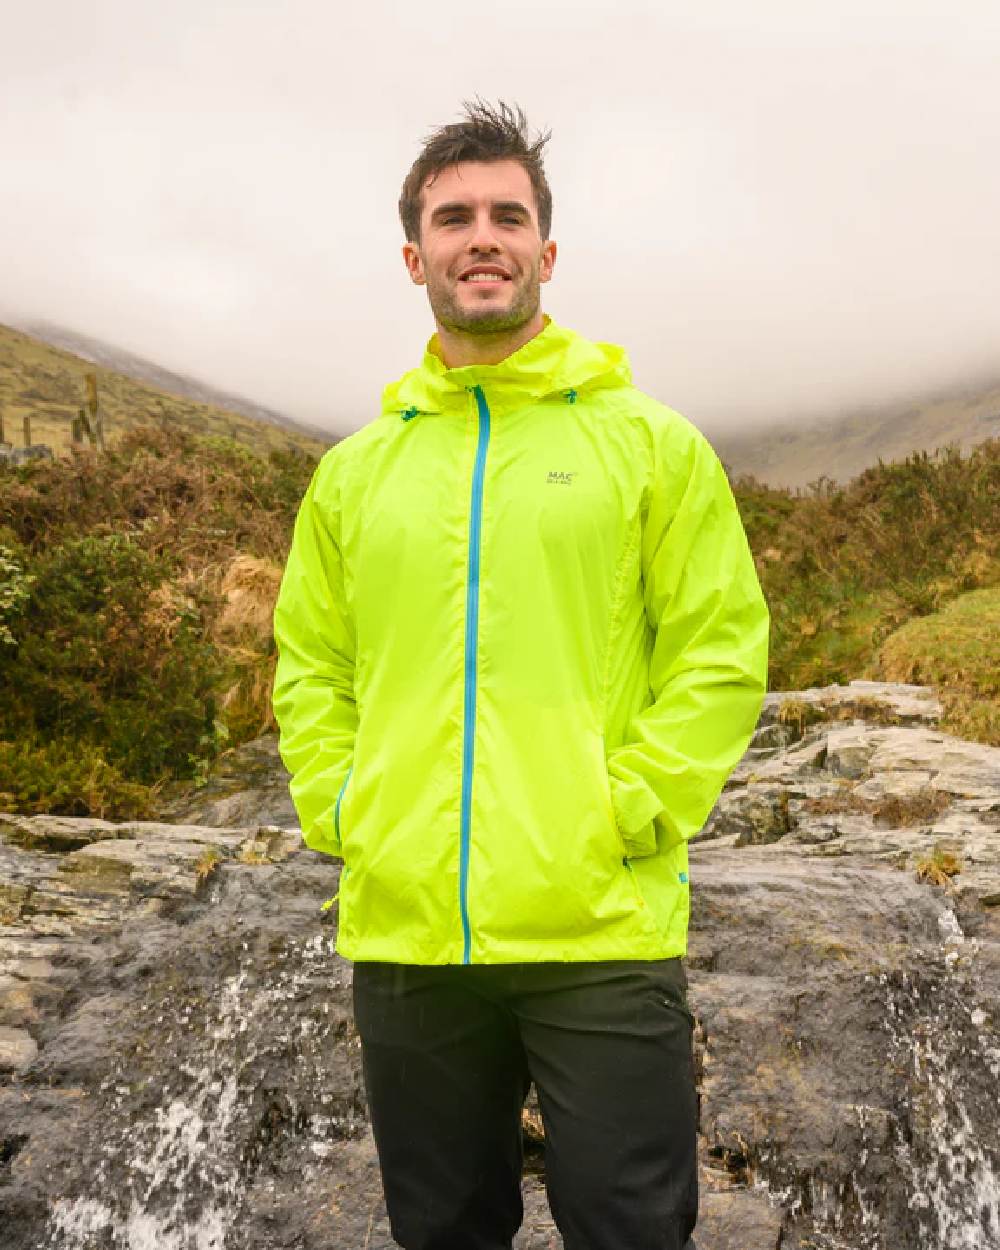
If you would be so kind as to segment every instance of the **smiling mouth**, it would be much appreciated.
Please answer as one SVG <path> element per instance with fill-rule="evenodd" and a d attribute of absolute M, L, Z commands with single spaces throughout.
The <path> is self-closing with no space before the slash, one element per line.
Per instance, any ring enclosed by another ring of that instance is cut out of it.
<path fill-rule="evenodd" d="M 466 283 L 487 284 L 499 284 L 510 281 L 510 275 L 498 268 L 477 268 L 472 269 L 461 275 L 459 280 Z"/>

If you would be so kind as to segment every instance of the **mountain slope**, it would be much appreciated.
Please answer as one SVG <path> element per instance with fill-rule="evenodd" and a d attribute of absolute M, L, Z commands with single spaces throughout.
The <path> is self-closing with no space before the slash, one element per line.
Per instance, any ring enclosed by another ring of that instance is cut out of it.
<path fill-rule="evenodd" d="M 134 379 L 150 383 L 158 389 L 177 396 L 217 407 L 281 427 L 327 442 L 330 438 L 326 431 L 297 421 L 242 396 L 223 391 L 199 380 L 169 370 L 149 360 L 116 346 L 67 328 L 46 322 L 20 324 L 16 327 L 36 339 Z"/>
<path fill-rule="evenodd" d="M 107 439 L 113 441 L 126 431 L 140 426 L 178 426 L 198 433 L 231 437 L 259 451 L 299 448 L 318 455 L 333 439 L 286 421 L 273 412 L 218 394 L 142 360 L 104 348 L 104 360 L 92 360 L 7 326 L 0 325 L 0 409 L 3 413 L 7 440 L 19 446 L 22 441 L 22 417 L 30 415 L 32 440 L 64 451 L 71 443 L 71 422 L 85 399 L 84 374 L 96 371 Z M 124 366 L 131 360 L 160 378 L 160 384 L 125 374 Z M 242 413 L 221 402 L 208 402 L 208 396 L 245 405 Z M 177 394 L 178 384 L 187 386 L 189 394 Z M 109 358 L 118 360 L 114 368 L 103 362 Z"/>
<path fill-rule="evenodd" d="M 954 442 L 964 451 L 988 439 L 1000 436 L 1000 383 L 994 382 L 891 406 L 861 411 L 841 418 L 799 426 L 788 423 L 757 429 L 747 434 L 732 434 L 712 439 L 717 451 L 735 475 L 748 474 L 772 486 L 803 487 L 822 476 L 845 483 L 876 463 L 902 460 L 914 451 L 931 451 Z"/>

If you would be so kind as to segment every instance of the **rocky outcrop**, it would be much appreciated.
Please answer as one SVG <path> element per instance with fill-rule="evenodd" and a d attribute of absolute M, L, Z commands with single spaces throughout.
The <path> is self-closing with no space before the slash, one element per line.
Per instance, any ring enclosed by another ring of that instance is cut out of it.
<path fill-rule="evenodd" d="M 179 823 L 213 827 L 236 827 L 259 824 L 283 827 L 296 827 L 297 816 L 288 791 L 288 778 L 280 760 L 276 736 L 268 735 L 228 751 L 221 756 L 208 780 L 193 791 L 189 786 L 180 787 L 177 793 L 162 802 L 158 813 L 161 819 Z"/>
<path fill-rule="evenodd" d="M 34 444 L 24 447 L 16 448 L 8 444 L 0 444 L 0 466 L 10 465 L 15 467 L 33 460 L 53 459 L 53 452 L 51 447 L 43 444 Z"/>
<path fill-rule="evenodd" d="M 905 870 L 925 865 L 925 876 L 948 856 L 949 897 L 959 906 L 1000 907 L 1000 750 L 951 737 L 935 729 L 941 706 L 924 688 L 858 681 L 847 687 L 833 687 L 793 695 L 769 694 L 752 746 L 733 775 L 698 841 L 720 840 L 735 847 L 781 842 L 783 849 L 800 848 L 802 856 L 861 856 Z"/>
<path fill-rule="evenodd" d="M 1000 1076 L 1000 752 L 941 734 L 934 697 L 918 688 L 858 684 L 769 697 L 755 739 L 692 850 L 691 1003 L 696 1014 L 703 1194 L 699 1250 L 986 1250 L 1000 1246 L 1000 1145 L 996 1093 Z M 168 824 L 0 817 L 0 1218 L 9 1250 L 87 1250 L 91 1247 L 386 1250 L 391 1244 L 367 1122 L 350 1003 L 350 967 L 332 952 L 336 915 L 318 907 L 336 888 L 337 868 L 281 827 L 288 799 L 272 741 L 230 756 L 226 774 L 192 797 L 174 796 Z M 525 1219 L 517 1250 L 554 1250 L 561 1245 L 544 1200 L 544 1151 L 529 1145 Z"/>
<path fill-rule="evenodd" d="M 1000 1063 L 1000 750 L 954 739 L 936 730 L 939 705 L 925 689 L 857 682 L 849 686 L 769 696 L 754 741 L 692 850 L 693 918 L 689 967 L 700 1036 L 702 1131 L 707 1150 L 739 1183 L 764 1186 L 783 1208 L 783 1246 L 973 1250 L 1000 1246 L 1000 1135 L 997 1096 Z"/>

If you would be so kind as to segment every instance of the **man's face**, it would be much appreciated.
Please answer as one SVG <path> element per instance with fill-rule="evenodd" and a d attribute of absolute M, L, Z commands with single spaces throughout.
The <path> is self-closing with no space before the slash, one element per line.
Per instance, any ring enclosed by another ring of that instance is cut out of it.
<path fill-rule="evenodd" d="M 517 161 L 467 162 L 443 170 L 423 186 L 420 242 L 404 244 L 403 253 L 412 281 L 428 287 L 428 296 L 437 324 L 454 333 L 476 335 L 500 334 L 517 330 L 538 314 L 540 306 L 540 283 L 549 281 L 555 261 L 556 243 L 541 238 L 533 189 L 527 172 Z"/>

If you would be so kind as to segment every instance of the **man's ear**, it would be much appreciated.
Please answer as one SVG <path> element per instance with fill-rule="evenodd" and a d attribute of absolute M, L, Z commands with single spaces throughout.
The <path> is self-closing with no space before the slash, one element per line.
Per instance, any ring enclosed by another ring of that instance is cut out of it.
<path fill-rule="evenodd" d="M 422 258 L 417 244 L 407 241 L 403 246 L 402 251 L 403 259 L 412 282 L 418 285 L 424 285 L 426 280 Z"/>
<path fill-rule="evenodd" d="M 555 241 L 551 240 L 547 240 L 543 245 L 539 270 L 539 282 L 546 282 L 550 280 L 555 263 L 557 254 L 557 245 Z"/>

